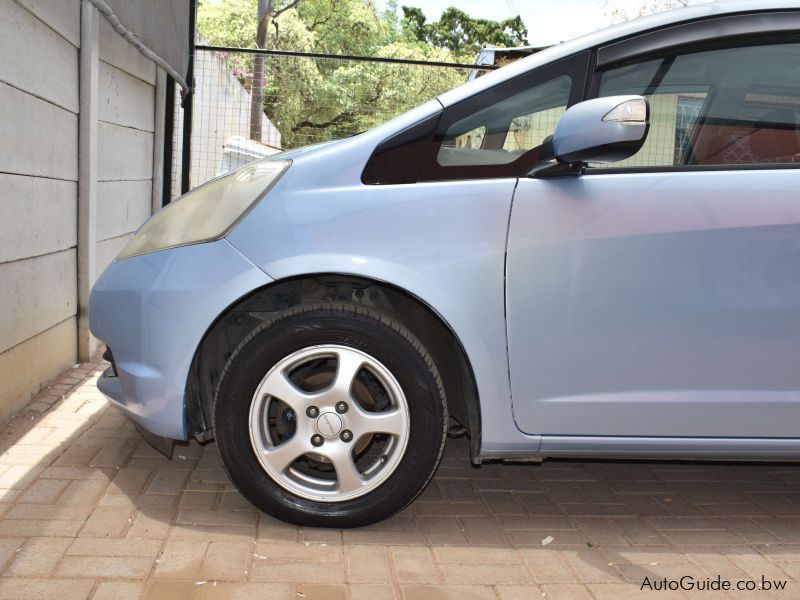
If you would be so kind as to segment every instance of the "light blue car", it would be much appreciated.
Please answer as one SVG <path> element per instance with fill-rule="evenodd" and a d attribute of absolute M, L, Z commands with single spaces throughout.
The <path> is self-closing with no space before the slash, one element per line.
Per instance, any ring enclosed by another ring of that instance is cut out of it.
<path fill-rule="evenodd" d="M 434 475 L 449 429 L 466 429 L 473 461 L 581 457 L 800 459 L 800 7 L 796 1 L 763 0 L 705 5 L 646 18 L 553 47 L 471 82 L 368 132 L 346 140 L 283 153 L 211 181 L 156 214 L 144 225 L 93 288 L 90 310 L 92 332 L 108 346 L 111 365 L 97 384 L 155 443 L 168 451 L 174 440 L 215 438 L 232 480 L 256 506 L 284 520 L 307 525 L 354 527 L 387 517 L 410 503 Z"/>

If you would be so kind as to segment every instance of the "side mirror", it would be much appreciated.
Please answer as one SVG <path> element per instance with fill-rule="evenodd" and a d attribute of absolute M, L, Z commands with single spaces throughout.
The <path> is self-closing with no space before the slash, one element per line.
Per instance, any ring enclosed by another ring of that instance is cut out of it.
<path fill-rule="evenodd" d="M 531 174 L 537 176 L 580 174 L 587 162 L 612 163 L 630 157 L 640 150 L 646 139 L 649 127 L 650 108 L 646 99 L 636 95 L 606 97 L 588 100 L 574 105 L 567 110 L 560 119 L 552 139 L 549 160 L 534 167 Z"/>

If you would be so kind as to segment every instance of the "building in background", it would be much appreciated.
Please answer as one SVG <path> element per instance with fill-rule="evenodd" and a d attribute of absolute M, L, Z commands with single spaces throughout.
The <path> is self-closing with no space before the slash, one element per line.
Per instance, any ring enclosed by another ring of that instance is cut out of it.
<path fill-rule="evenodd" d="M 265 114 L 262 119 L 260 142 L 249 139 L 251 96 L 243 78 L 237 77 L 224 52 L 196 52 L 194 63 L 194 99 L 192 115 L 190 174 L 191 187 L 195 187 L 217 176 L 234 170 L 250 162 L 276 153 L 281 150 L 281 134 Z M 176 145 L 183 129 L 183 111 L 180 106 L 180 96 L 175 101 L 175 138 Z M 176 176 L 173 181 L 172 197 L 180 196 L 180 178 Z"/>
<path fill-rule="evenodd" d="M 95 350 L 86 321 L 86 303 L 91 284 L 153 210 L 161 206 L 165 117 L 168 71 L 185 78 L 189 60 L 190 0 L 3 0 L 0 4 L 0 134 L 0 290 L 0 420 L 25 403 L 46 382 Z"/>

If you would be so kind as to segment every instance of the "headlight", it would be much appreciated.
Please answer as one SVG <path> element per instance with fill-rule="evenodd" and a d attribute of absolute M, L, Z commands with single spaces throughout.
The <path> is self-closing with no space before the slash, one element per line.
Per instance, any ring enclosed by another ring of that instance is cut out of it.
<path fill-rule="evenodd" d="M 267 192 L 292 162 L 283 160 L 263 160 L 251 163 L 231 174 L 214 179 L 198 187 L 165 207 L 150 218 L 136 233 L 116 259 L 123 259 L 155 251 L 179 246 L 211 241 L 225 236 Z"/>

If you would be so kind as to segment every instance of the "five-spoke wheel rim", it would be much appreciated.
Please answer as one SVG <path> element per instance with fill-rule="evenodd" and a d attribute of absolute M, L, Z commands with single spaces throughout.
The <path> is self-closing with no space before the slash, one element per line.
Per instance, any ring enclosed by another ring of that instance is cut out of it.
<path fill-rule="evenodd" d="M 397 380 L 381 362 L 364 352 L 341 345 L 318 345 L 295 352 L 275 364 L 261 381 L 254 394 L 249 415 L 249 428 L 251 443 L 261 465 L 276 483 L 293 494 L 311 500 L 336 502 L 354 499 L 370 492 L 383 483 L 396 469 L 405 453 L 409 429 L 409 413 L 405 396 Z"/>

